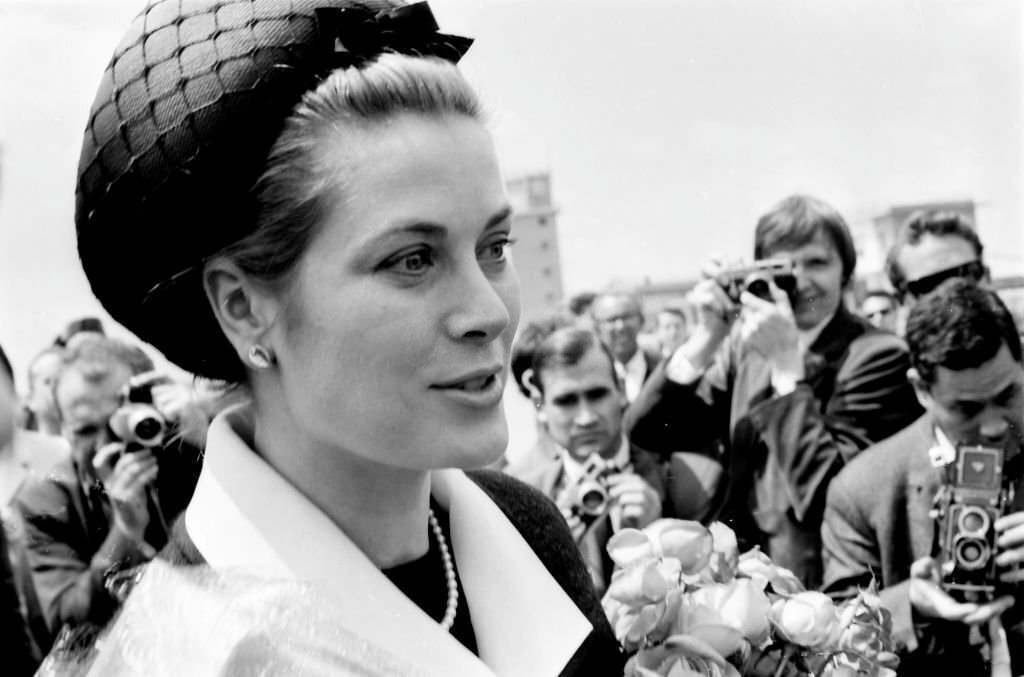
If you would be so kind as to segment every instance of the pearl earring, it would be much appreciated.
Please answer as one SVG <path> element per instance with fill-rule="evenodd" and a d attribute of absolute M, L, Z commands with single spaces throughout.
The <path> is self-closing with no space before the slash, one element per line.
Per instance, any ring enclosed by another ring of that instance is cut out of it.
<path fill-rule="evenodd" d="M 265 369 L 271 366 L 273 362 L 273 356 L 270 350 L 259 344 L 253 344 L 248 350 L 247 356 L 251 364 L 258 369 Z"/>

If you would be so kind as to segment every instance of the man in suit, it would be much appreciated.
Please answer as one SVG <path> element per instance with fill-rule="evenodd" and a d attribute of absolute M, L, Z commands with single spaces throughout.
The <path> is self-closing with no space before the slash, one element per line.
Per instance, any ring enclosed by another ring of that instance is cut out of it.
<path fill-rule="evenodd" d="M 966 279 L 949 280 L 914 305 L 907 320 L 907 337 L 913 365 L 909 377 L 927 413 L 903 431 L 865 451 L 839 474 L 829 489 L 823 527 L 826 590 L 847 597 L 874 579 L 881 588 L 881 599 L 893 614 L 893 634 L 903 655 L 900 675 L 989 674 L 977 652 L 970 649 L 969 627 L 1000 615 L 1020 593 L 990 601 L 956 601 L 938 585 L 941 563 L 936 561 L 936 528 L 933 504 L 949 465 L 956 462 L 960 445 L 984 444 L 1007 450 L 1003 473 L 1016 485 L 1016 496 L 1008 514 L 994 523 L 1002 582 L 1012 586 L 1024 579 L 1024 570 L 1006 568 L 1024 561 L 1024 469 L 1021 448 L 1024 437 L 1024 376 L 1020 341 L 1013 319 L 996 294 Z M 1011 628 L 1011 648 L 1024 637 L 1017 628 Z M 1003 619 L 1012 626 L 1023 609 L 1015 608 L 1016 616 Z"/>
<path fill-rule="evenodd" d="M 988 284 L 990 279 L 989 270 L 983 259 L 983 245 L 973 225 L 961 214 L 949 211 L 930 210 L 915 212 L 901 226 L 888 252 L 885 267 L 891 285 L 900 301 L 900 306 L 896 324 L 901 332 L 910 307 L 917 299 L 933 290 L 946 279 L 961 277 Z"/>
<path fill-rule="evenodd" d="M 980 282 L 988 282 L 989 272 L 983 260 L 983 245 L 974 227 L 959 212 L 933 211 L 914 212 L 901 227 L 887 255 L 886 270 L 890 282 L 904 304 L 908 305 L 935 288 L 945 280 L 954 277 L 963 277 Z"/>
<path fill-rule="evenodd" d="M 598 335 L 602 343 L 613 357 L 616 372 L 623 383 L 624 393 L 629 403 L 635 399 L 643 384 L 662 359 L 656 348 L 641 345 L 639 337 L 644 324 L 644 319 L 639 299 L 630 294 L 617 292 L 600 294 L 595 298 L 591 307 L 591 316 Z"/>
<path fill-rule="evenodd" d="M 532 369 L 540 418 L 547 434 L 548 444 L 539 445 L 525 457 L 507 469 L 508 473 L 540 490 L 558 505 L 572 530 L 597 587 L 602 592 L 611 577 L 612 568 L 604 547 L 610 535 L 624 526 L 643 527 L 661 516 L 664 497 L 664 471 L 653 455 L 628 445 L 622 427 L 622 414 L 626 401 L 610 355 L 592 331 L 579 328 L 563 328 L 553 332 L 535 350 Z M 589 467 L 602 477 L 595 483 L 602 488 L 589 496 L 584 490 L 588 485 Z M 606 499 L 602 505 L 599 498 L 603 490 Z"/>
<path fill-rule="evenodd" d="M 722 268 L 714 264 L 690 294 L 699 318 L 688 340 L 653 373 L 627 414 L 627 429 L 634 445 L 665 455 L 681 451 L 704 454 L 723 465 L 723 480 L 705 517 L 720 519 L 733 527 L 743 549 L 757 545 L 812 587 L 821 581 L 820 526 L 827 484 L 844 464 L 866 446 L 903 428 L 921 413 L 905 375 L 910 362 L 902 339 L 878 330 L 843 307 L 843 294 L 853 277 L 856 255 L 849 229 L 836 209 L 813 197 L 791 196 L 760 218 L 755 231 L 755 259 L 785 259 L 792 263 L 795 280 L 788 294 L 772 282 L 770 301 L 746 291 L 732 299 L 721 282 Z"/>
<path fill-rule="evenodd" d="M 165 437 L 159 448 L 142 448 L 125 453 L 126 445 L 113 434 L 110 417 L 121 407 L 123 388 L 134 378 L 154 369 L 151 361 L 140 348 L 96 333 L 77 334 L 65 349 L 54 389 L 63 434 L 71 445 L 71 456 L 55 465 L 45 477 L 28 478 L 14 499 L 22 520 L 32 578 L 51 641 L 62 627 L 81 628 L 105 623 L 119 603 L 111 585 L 112 577 L 119 571 L 147 561 L 166 543 L 169 523 L 185 508 L 194 488 L 200 465 L 198 448 L 184 439 Z M 184 434 L 183 421 L 206 421 L 198 407 L 174 399 L 158 403 L 154 386 L 154 403 L 171 428 Z"/>

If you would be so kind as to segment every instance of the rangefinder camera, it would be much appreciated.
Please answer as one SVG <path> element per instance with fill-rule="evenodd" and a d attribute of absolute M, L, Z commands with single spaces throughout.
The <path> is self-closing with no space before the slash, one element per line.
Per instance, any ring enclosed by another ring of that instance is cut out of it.
<path fill-rule="evenodd" d="M 786 259 L 765 259 L 756 261 L 752 264 L 723 270 L 715 278 L 733 302 L 738 302 L 742 292 L 747 291 L 753 295 L 768 301 L 772 301 L 769 280 L 773 282 L 790 297 L 796 292 L 796 280 L 793 263 Z"/>
<path fill-rule="evenodd" d="M 607 478 L 611 475 L 621 471 L 611 469 L 598 458 L 593 456 L 584 463 L 584 472 L 580 479 L 570 490 L 569 502 L 572 512 L 581 517 L 598 517 L 606 513 L 610 506 L 610 499 L 607 488 Z"/>
<path fill-rule="evenodd" d="M 154 448 L 162 446 L 168 427 L 167 421 L 153 405 L 152 390 L 152 381 L 140 385 L 129 382 L 122 393 L 122 404 L 110 418 L 109 425 L 111 430 L 126 446 L 128 452 L 142 448 Z"/>
<path fill-rule="evenodd" d="M 958 447 L 956 460 L 947 466 L 945 480 L 936 496 L 935 508 L 938 557 L 941 567 L 941 581 L 943 588 L 953 596 L 966 601 L 977 601 L 990 599 L 996 594 L 999 572 L 995 562 L 997 553 L 995 523 L 1011 506 L 1014 496 L 1014 488 L 1004 477 L 1005 448 L 963 445 Z"/>

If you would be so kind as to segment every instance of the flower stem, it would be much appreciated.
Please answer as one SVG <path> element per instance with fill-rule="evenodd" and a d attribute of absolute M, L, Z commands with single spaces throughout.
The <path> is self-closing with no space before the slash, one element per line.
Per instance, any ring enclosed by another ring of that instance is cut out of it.
<path fill-rule="evenodd" d="M 790 660 L 797 650 L 795 646 L 791 645 L 787 645 L 783 651 L 780 662 L 774 674 L 774 677 L 783 677 L 790 661 Z"/>

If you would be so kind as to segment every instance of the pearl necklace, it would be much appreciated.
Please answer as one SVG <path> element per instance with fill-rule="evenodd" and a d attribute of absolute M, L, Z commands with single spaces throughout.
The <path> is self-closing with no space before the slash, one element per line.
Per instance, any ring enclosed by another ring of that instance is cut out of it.
<path fill-rule="evenodd" d="M 432 509 L 429 509 L 428 516 L 430 525 L 437 541 L 444 565 L 447 590 L 447 600 L 445 613 L 440 623 L 442 630 L 449 631 L 453 625 L 456 616 L 459 592 L 452 557 L 445 537 L 438 521 Z"/>

